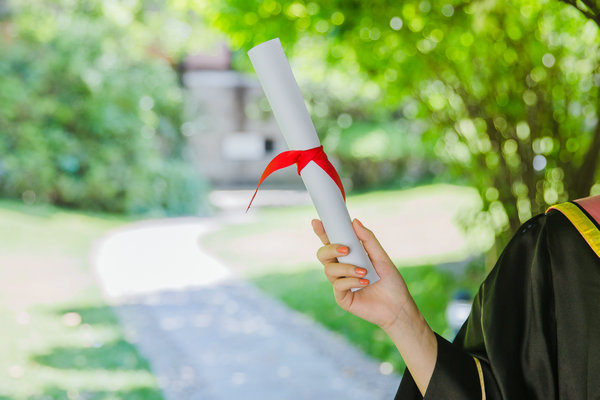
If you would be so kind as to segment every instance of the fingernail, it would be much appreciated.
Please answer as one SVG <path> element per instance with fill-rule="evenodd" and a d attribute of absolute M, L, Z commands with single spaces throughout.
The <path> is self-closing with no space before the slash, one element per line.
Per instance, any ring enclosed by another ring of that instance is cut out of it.
<path fill-rule="evenodd" d="M 337 250 L 339 251 L 337 252 L 344 254 L 348 254 L 349 252 L 349 248 L 345 246 L 339 246 Z"/>
<path fill-rule="evenodd" d="M 356 268 L 355 270 L 356 274 L 361 275 L 365 275 L 367 273 L 366 269 L 362 268 Z"/>
<path fill-rule="evenodd" d="M 367 285 L 369 284 L 369 280 L 367 279 L 360 279 L 359 282 L 361 285 Z"/>

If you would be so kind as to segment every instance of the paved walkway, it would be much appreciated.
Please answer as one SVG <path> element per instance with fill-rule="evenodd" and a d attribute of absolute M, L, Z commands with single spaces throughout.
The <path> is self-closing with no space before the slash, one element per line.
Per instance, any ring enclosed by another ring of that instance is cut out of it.
<path fill-rule="evenodd" d="M 244 398 L 248 400 L 325 399 L 392 399 L 399 382 L 398 375 L 382 375 L 378 363 L 359 352 L 341 337 L 326 330 L 304 316 L 265 296 L 249 284 L 233 275 L 226 265 L 201 251 L 198 238 L 216 226 L 211 220 L 193 218 L 145 222 L 115 232 L 99 242 L 93 255 L 93 261 L 97 275 L 106 296 L 113 305 L 129 336 L 148 360 L 157 376 L 167 400 L 223 400 Z"/>

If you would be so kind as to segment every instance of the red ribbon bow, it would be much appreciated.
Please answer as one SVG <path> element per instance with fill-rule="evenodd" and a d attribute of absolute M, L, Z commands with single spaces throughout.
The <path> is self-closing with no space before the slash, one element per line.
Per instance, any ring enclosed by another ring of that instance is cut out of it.
<path fill-rule="evenodd" d="M 318 165 L 332 178 L 339 188 L 345 201 L 345 192 L 340 178 L 337 172 L 327 157 L 322 146 L 304 150 L 298 150 L 286 151 L 279 154 L 268 164 L 261 177 L 254 194 L 246 211 L 248 211 L 253 201 L 262 182 L 272 173 L 280 169 L 296 164 L 299 176 L 302 170 L 310 161 L 314 161 Z"/>

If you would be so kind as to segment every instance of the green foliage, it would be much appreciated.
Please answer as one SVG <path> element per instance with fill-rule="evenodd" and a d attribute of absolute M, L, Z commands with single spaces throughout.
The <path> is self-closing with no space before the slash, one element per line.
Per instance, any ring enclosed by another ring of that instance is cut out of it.
<path fill-rule="evenodd" d="M 212 1 L 204 10 L 214 26 L 230 34 L 232 44 L 242 61 L 248 48 L 274 37 L 280 37 L 297 73 L 321 84 L 318 96 L 307 95 L 326 145 L 331 135 L 333 144 L 345 142 L 349 127 L 358 121 L 403 121 L 394 129 L 384 129 L 395 163 L 389 163 L 397 177 L 408 171 L 399 160 L 404 157 L 404 149 L 394 136 L 417 136 L 426 149 L 425 153 L 444 162 L 455 176 L 463 177 L 478 188 L 486 204 L 485 212 L 474 217 L 480 222 L 494 226 L 498 234 L 516 226 L 550 204 L 600 192 L 600 184 L 595 185 L 600 153 L 600 138 L 598 80 L 598 26 L 579 10 L 554 0 L 470 1 L 431 2 L 427 0 L 357 2 L 346 0 L 332 0 L 326 4 L 296 0 Z M 367 154 L 355 154 L 353 160 L 373 159 Z M 327 150 L 335 154 L 338 148 L 330 145 Z M 239 67 L 247 67 L 247 61 L 238 62 Z M 371 149 L 378 153 L 379 141 Z"/>
<path fill-rule="evenodd" d="M 442 170 L 443 166 L 432 159 L 432 152 L 422 145 L 418 124 L 411 124 L 403 120 L 380 122 L 357 120 L 344 129 L 340 129 L 335 126 L 329 128 L 324 144 L 329 149 L 335 149 L 334 153 L 342 165 L 346 176 L 351 176 L 354 187 L 358 189 L 389 186 L 402 187 L 411 186 L 435 178 L 436 173 Z M 344 112 L 341 119 L 342 124 L 346 123 L 343 118 L 352 118 Z M 408 134 L 397 134 L 404 131 Z"/>
<path fill-rule="evenodd" d="M 8 33 L 0 39 L 0 159 L 0 196 L 22 198 L 27 202 L 42 201 L 72 207 L 123 213 L 156 213 L 181 214 L 198 212 L 205 184 L 184 159 L 183 139 L 180 133 L 182 98 L 175 71 L 163 60 L 150 55 L 152 39 L 144 28 L 109 6 L 111 2 L 82 2 L 58 1 L 51 5 L 36 1 L 14 3 L 14 12 Z"/>

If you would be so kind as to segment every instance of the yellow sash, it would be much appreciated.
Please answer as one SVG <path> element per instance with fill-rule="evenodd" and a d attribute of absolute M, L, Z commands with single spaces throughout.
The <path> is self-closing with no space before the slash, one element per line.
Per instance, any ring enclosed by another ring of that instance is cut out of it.
<path fill-rule="evenodd" d="M 553 209 L 559 211 L 569 219 L 569 220 L 580 233 L 599 258 L 600 256 L 600 231 L 593 221 L 576 205 L 570 202 L 559 204 L 549 207 L 546 213 Z"/>

